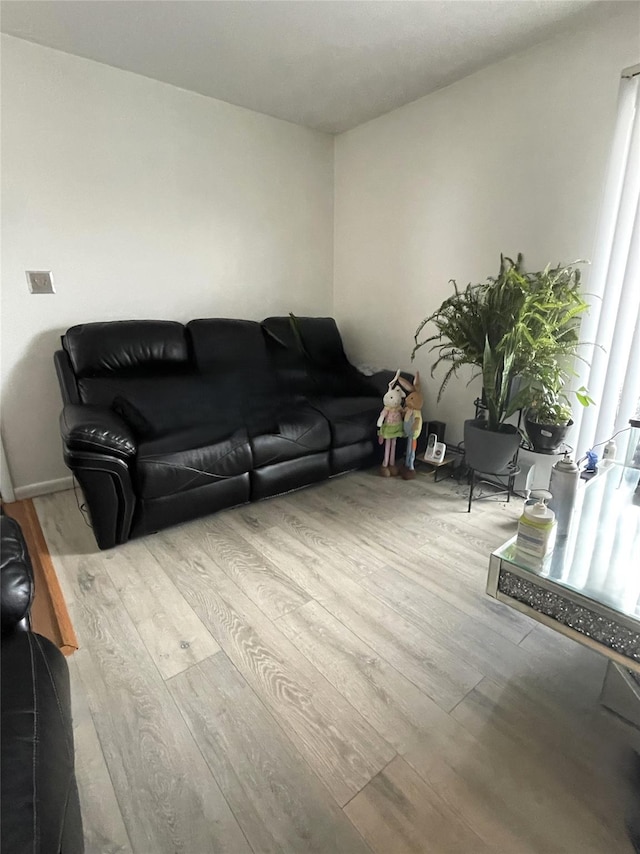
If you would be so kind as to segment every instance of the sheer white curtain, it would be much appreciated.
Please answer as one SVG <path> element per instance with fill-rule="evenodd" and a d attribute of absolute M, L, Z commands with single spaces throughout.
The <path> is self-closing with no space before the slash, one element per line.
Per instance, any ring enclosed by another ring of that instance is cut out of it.
<path fill-rule="evenodd" d="M 628 419 L 634 415 L 640 398 L 640 66 L 622 73 L 617 120 L 611 152 L 588 290 L 592 310 L 582 323 L 581 340 L 596 343 L 604 348 L 584 346 L 581 353 L 591 366 L 579 365 L 579 384 L 585 384 L 597 404 L 577 413 L 573 437 L 577 455 L 581 456 L 592 446 L 605 440 L 627 425 Z"/>

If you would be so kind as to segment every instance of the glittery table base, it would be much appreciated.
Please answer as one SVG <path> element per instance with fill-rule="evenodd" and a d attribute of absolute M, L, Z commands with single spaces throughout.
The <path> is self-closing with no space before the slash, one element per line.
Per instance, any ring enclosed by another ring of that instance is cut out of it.
<path fill-rule="evenodd" d="M 607 618 L 556 593 L 543 588 L 506 570 L 500 570 L 497 589 L 504 594 L 522 603 L 568 627 L 615 651 L 636 661 L 640 661 L 640 633 L 631 630 L 613 620 Z"/>

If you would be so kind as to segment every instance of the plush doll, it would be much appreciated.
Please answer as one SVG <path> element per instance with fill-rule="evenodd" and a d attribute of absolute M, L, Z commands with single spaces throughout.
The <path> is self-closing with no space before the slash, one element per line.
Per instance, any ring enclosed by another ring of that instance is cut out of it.
<path fill-rule="evenodd" d="M 396 476 L 399 472 L 395 464 L 396 444 L 397 439 L 403 437 L 403 413 L 402 404 L 405 394 L 401 387 L 397 385 L 400 372 L 399 370 L 388 385 L 388 389 L 383 398 L 384 406 L 377 421 L 379 444 L 385 443 L 384 458 L 380 471 L 381 476 L 387 477 Z"/>
<path fill-rule="evenodd" d="M 404 433 L 407 439 L 405 460 L 405 464 L 401 471 L 402 478 L 407 480 L 416 478 L 414 466 L 417 442 L 423 427 L 422 410 L 424 403 L 421 391 L 419 374 L 417 371 L 412 383 L 401 377 L 397 380 L 408 393 L 406 397 L 403 423 Z"/>

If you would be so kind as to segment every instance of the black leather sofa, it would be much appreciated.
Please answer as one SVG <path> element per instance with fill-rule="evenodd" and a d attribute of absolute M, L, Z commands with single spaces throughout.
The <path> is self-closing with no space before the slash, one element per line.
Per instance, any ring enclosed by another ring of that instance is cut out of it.
<path fill-rule="evenodd" d="M 390 371 L 366 378 L 348 362 L 334 319 L 271 317 L 262 322 L 227 319 L 198 319 L 185 324 L 166 321 L 123 321 L 85 324 L 69 328 L 54 359 L 64 402 L 60 420 L 64 458 L 82 488 L 98 545 L 102 550 L 136 537 L 231 506 L 286 492 L 374 462 L 377 419 Z"/>
<path fill-rule="evenodd" d="M 1 852 L 8 854 L 82 854 L 84 847 L 82 825 L 74 767 L 74 751 L 68 669 L 63 654 L 48 640 L 29 629 L 29 612 L 33 595 L 33 577 L 31 565 L 19 524 L 3 513 L 0 517 L 1 647 L 1 699 L 0 773 L 1 781 Z"/>

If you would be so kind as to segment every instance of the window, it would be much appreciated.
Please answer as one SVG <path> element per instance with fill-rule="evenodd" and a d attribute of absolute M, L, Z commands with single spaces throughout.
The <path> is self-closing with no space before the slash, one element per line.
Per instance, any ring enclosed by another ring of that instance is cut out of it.
<path fill-rule="evenodd" d="M 580 368 L 580 384 L 584 383 L 598 404 L 579 413 L 579 434 L 576 446 L 579 456 L 591 447 L 606 440 L 616 432 L 625 428 L 640 406 L 640 65 L 623 71 L 620 88 L 617 119 L 603 199 L 594 257 L 588 291 L 593 295 L 591 312 L 582 325 L 581 336 L 584 341 L 595 343 L 600 346 L 585 346 L 581 355 L 591 363 Z"/>

